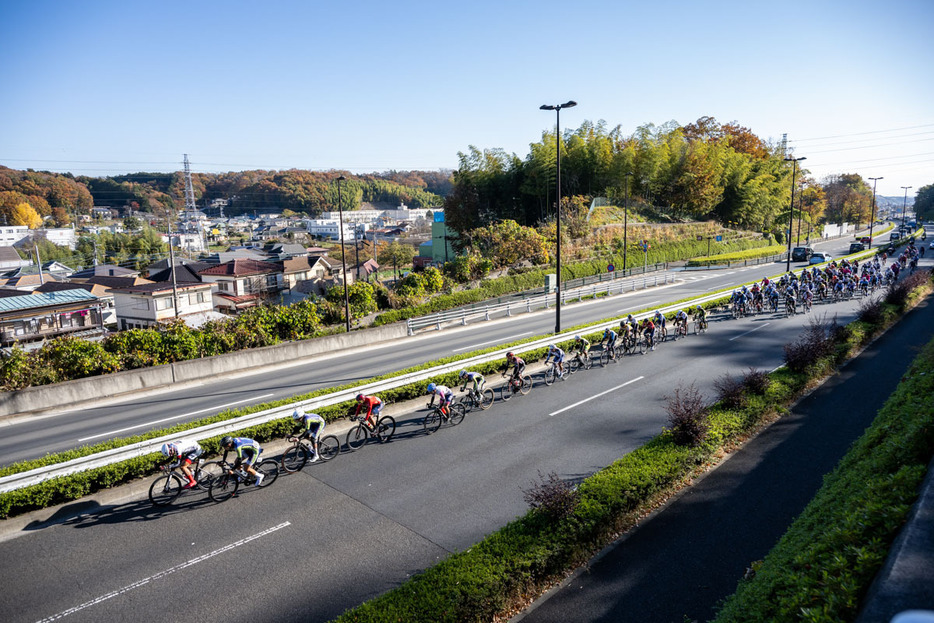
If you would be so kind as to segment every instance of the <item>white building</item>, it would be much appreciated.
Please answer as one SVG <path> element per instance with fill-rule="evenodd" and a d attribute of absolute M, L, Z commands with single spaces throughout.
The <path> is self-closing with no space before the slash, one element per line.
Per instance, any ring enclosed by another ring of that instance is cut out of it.
<path fill-rule="evenodd" d="M 46 228 L 36 230 L 37 236 L 45 237 L 45 239 L 54 244 L 74 250 L 76 246 L 76 236 L 74 228 Z"/>
<path fill-rule="evenodd" d="M 14 246 L 15 244 L 28 237 L 29 228 L 25 226 L 2 226 L 0 229 L 0 246 Z"/>
<path fill-rule="evenodd" d="M 339 240 L 340 221 L 336 217 L 333 219 L 308 219 L 304 220 L 305 226 L 309 235 L 325 237 L 332 240 Z M 343 238 L 345 241 L 350 240 L 354 240 L 354 234 L 357 223 L 345 219 L 343 225 Z"/>

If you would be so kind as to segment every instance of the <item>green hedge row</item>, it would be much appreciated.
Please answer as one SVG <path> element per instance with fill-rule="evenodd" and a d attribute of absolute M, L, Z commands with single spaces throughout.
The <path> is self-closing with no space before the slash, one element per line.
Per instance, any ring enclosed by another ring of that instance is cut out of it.
<path fill-rule="evenodd" d="M 781 245 L 769 245 L 771 246 L 742 251 L 702 257 L 692 259 L 688 261 L 687 266 L 703 266 L 750 259 L 766 257 L 783 253 L 787 250 L 785 246 Z"/>
<path fill-rule="evenodd" d="M 861 601 L 882 564 L 915 499 L 934 451 L 934 404 L 930 399 L 934 394 L 934 344 L 933 340 L 918 355 L 895 392 L 884 405 L 875 421 L 825 480 L 821 490 L 762 562 L 754 564 L 755 577 L 741 582 L 737 592 L 727 600 L 716 618 L 716 623 L 806 621 L 824 622 L 853 620 L 858 613 Z"/>
<path fill-rule="evenodd" d="M 463 552 L 455 553 L 439 564 L 419 574 L 396 589 L 344 613 L 338 622 L 428 621 L 439 622 L 491 619 L 504 614 L 564 576 L 571 568 L 580 565 L 653 506 L 714 457 L 723 445 L 740 440 L 774 414 L 780 413 L 818 378 L 827 374 L 886 326 L 886 322 L 899 314 L 898 310 L 888 308 L 878 326 L 857 321 L 837 332 L 838 346 L 832 354 L 798 374 L 784 367 L 770 374 L 770 383 L 764 395 L 748 395 L 746 407 L 731 410 L 715 404 L 710 410 L 709 431 L 703 445 L 691 448 L 675 444 L 670 431 L 663 431 L 658 437 L 582 482 L 578 489 L 579 503 L 570 515 L 559 519 L 534 509 Z M 930 280 L 918 291 L 931 292 Z"/>

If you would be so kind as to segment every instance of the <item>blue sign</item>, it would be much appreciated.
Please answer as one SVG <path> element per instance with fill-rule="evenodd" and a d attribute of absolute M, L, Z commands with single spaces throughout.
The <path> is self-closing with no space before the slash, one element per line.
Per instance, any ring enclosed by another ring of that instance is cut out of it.
<path fill-rule="evenodd" d="M 715 239 L 717 240 L 715 241 L 721 242 L 722 240 L 722 235 L 717 235 Z"/>
<path fill-rule="evenodd" d="M 607 271 L 610 272 L 611 272 L 615 271 L 615 267 L 613 264 L 609 264 L 607 267 Z"/>
<path fill-rule="evenodd" d="M 437 223 L 441 223 L 445 222 L 444 217 L 444 212 L 442 211 L 435 211 L 433 214 L 433 221 Z"/>

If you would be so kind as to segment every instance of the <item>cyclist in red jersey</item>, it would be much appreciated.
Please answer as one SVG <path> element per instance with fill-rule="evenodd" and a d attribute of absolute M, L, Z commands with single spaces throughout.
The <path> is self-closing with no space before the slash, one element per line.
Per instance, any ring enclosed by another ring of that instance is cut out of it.
<path fill-rule="evenodd" d="M 372 428 L 378 418 L 383 405 L 382 400 L 375 396 L 367 396 L 360 394 L 356 397 L 357 403 L 355 414 L 356 417 L 365 407 L 366 413 L 364 420 L 365 423 Z"/>

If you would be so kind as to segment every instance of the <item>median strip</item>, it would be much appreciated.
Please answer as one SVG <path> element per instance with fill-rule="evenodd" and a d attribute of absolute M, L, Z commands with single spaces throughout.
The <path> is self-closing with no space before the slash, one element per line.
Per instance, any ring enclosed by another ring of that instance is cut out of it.
<path fill-rule="evenodd" d="M 597 398 L 627 386 L 644 378 L 644 376 L 640 376 L 636 378 L 583 400 L 577 402 L 552 413 L 548 415 L 550 417 L 554 416 Z"/>

